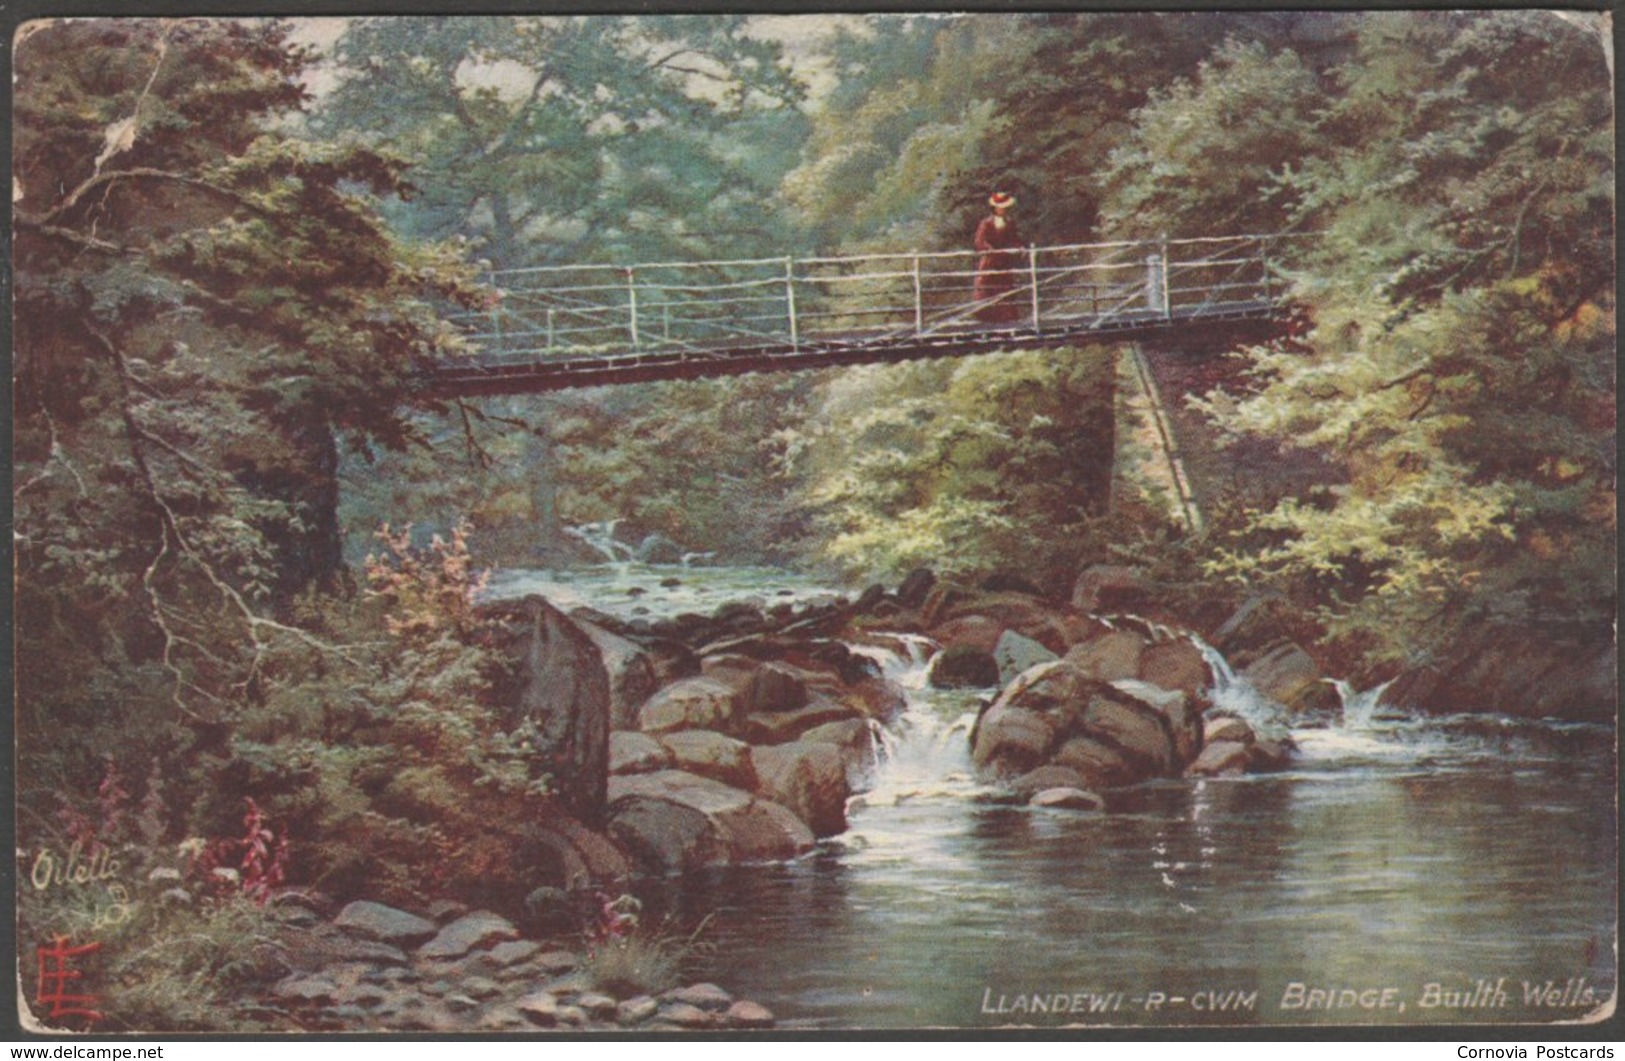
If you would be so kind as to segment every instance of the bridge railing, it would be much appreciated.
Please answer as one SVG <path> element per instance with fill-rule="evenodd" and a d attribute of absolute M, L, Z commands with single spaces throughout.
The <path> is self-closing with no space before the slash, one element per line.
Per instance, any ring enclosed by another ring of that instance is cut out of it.
<path fill-rule="evenodd" d="M 1272 304 L 1285 290 L 1278 271 L 1282 241 L 1297 237 L 1245 235 L 1017 248 L 1005 253 L 999 284 L 987 285 L 977 298 L 979 255 L 972 251 L 879 253 L 823 257 L 538 267 L 497 272 L 490 279 L 499 296 L 488 311 L 456 316 L 485 363 L 591 358 L 674 350 L 735 349 L 749 347 L 800 349 L 925 340 L 995 327 L 1041 333 L 1048 330 L 1084 331 L 1126 323 L 1193 317 Z"/>

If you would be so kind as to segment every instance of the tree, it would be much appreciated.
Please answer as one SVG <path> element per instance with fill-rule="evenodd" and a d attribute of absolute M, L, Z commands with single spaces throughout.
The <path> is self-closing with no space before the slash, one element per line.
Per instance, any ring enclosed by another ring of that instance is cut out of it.
<path fill-rule="evenodd" d="M 1294 293 L 1315 322 L 1305 342 L 1253 352 L 1254 390 L 1206 405 L 1225 428 L 1323 451 L 1343 465 L 1350 482 L 1315 499 L 1289 498 L 1258 512 L 1213 566 L 1216 572 L 1283 585 L 1316 610 L 1328 633 L 1347 646 L 1388 659 L 1425 658 L 1477 623 L 1500 623 L 1531 630 L 1561 622 L 1607 621 L 1615 606 L 1609 571 L 1614 529 L 1611 109 L 1602 57 L 1592 36 L 1544 13 L 1375 14 L 1362 21 L 1357 55 L 1336 71 L 1337 90 L 1315 121 L 1313 148 L 1284 158 L 1275 176 L 1287 218 L 1325 226 L 1299 265 Z M 1188 212 L 1234 208 L 1226 173 L 1204 171 L 1193 158 L 1191 174 L 1149 175 L 1139 183 L 1148 199 L 1177 197 Z M 1221 77 L 1179 90 L 1163 100 L 1200 110 L 1231 88 Z M 1162 113 L 1151 107 L 1140 116 L 1146 136 L 1158 137 Z"/>
<path fill-rule="evenodd" d="M 423 197 L 394 213 L 407 232 L 439 239 L 458 234 L 477 240 L 496 269 L 550 262 L 662 260 L 753 251 L 780 236 L 770 193 L 778 178 L 771 155 L 750 146 L 799 140 L 798 86 L 783 66 L 775 44 L 752 36 L 744 17 L 446 17 L 371 18 L 352 21 L 335 47 L 342 80 L 317 114 L 316 130 L 349 137 L 414 158 Z"/>
<path fill-rule="evenodd" d="M 291 140 L 277 123 L 306 103 L 300 74 L 309 56 L 287 44 L 287 26 L 266 20 L 43 20 L 24 27 L 17 44 L 14 150 L 16 301 L 15 427 L 18 695 L 29 749 L 89 757 L 73 740 L 220 743 L 237 708 L 264 691 L 266 655 L 280 642 L 320 643 L 292 622 L 289 606 L 301 589 L 337 581 L 341 566 L 335 520 L 337 443 L 401 447 L 414 437 L 404 413 L 418 368 L 457 347 L 440 320 L 443 305 L 473 299 L 473 288 L 449 249 L 403 244 L 376 212 L 379 197 L 409 194 L 401 162 L 368 149 Z"/>

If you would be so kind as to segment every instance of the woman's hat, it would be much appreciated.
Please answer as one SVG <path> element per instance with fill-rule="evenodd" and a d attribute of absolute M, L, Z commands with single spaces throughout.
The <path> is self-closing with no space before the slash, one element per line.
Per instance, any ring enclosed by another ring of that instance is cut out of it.
<path fill-rule="evenodd" d="M 1003 192 L 996 192 L 989 198 L 990 205 L 995 208 L 1008 208 L 1015 205 L 1016 199 L 1012 196 Z"/>

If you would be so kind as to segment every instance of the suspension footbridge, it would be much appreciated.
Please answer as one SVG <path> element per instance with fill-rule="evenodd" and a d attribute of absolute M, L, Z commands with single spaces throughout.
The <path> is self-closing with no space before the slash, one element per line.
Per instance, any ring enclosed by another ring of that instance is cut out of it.
<path fill-rule="evenodd" d="M 496 272 L 489 278 L 496 295 L 489 310 L 456 316 L 473 352 L 436 366 L 425 384 L 431 392 L 448 397 L 527 393 L 582 387 L 961 356 L 998 350 L 1050 348 L 1081 343 L 1138 341 L 1217 350 L 1280 333 L 1289 315 L 1280 266 L 1293 235 L 1245 235 L 1031 247 L 1004 252 L 983 298 L 976 297 L 979 256 L 973 252 L 905 252 L 823 257 L 550 266 Z"/>

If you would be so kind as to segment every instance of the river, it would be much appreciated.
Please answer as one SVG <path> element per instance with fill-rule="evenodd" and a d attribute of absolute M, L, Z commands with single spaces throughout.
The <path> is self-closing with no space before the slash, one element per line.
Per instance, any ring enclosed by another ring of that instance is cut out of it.
<path fill-rule="evenodd" d="M 851 805 L 849 831 L 796 863 L 730 869 L 640 888 L 650 915 L 704 925 L 694 971 L 774 1008 L 785 1027 L 857 1028 L 1235 1025 L 1542 1023 L 1581 1018 L 1612 997 L 1616 985 L 1617 825 L 1614 730 L 1610 726 L 1519 720 L 1495 712 L 1435 718 L 1352 696 L 1344 721 L 1291 730 L 1300 752 L 1290 771 L 1247 778 L 1169 781 L 1112 794 L 1106 813 L 1043 811 L 997 804 L 971 779 L 966 735 L 976 696 L 929 689 L 917 650 L 882 659 L 911 704 L 878 760 L 873 785 Z M 810 599 L 824 587 L 779 572 L 622 566 L 555 580 L 536 573 L 506 572 L 498 591 L 561 594 L 625 616 L 708 609 L 730 595 Z M 1215 691 L 1229 706 L 1260 712 L 1243 687 Z"/>

